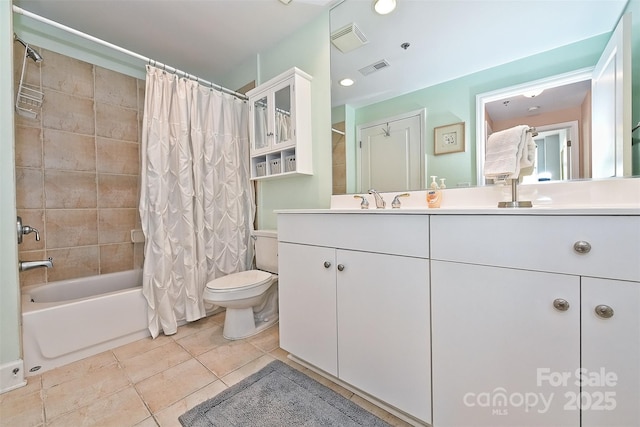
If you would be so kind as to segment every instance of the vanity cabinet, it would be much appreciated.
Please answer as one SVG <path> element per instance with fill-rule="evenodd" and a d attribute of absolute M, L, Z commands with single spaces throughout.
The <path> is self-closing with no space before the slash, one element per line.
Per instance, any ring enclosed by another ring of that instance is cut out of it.
<path fill-rule="evenodd" d="M 331 214 L 282 214 L 278 215 L 279 260 L 280 346 L 293 355 L 377 399 L 425 422 L 431 422 L 430 335 L 430 301 L 428 247 L 428 216 L 369 214 Z"/>
<path fill-rule="evenodd" d="M 640 390 L 640 268 L 638 264 L 640 216 L 433 215 L 431 221 L 432 348 L 433 378 L 433 423 L 434 427 L 457 426 L 629 426 L 640 425 L 640 413 L 637 402 Z"/>
<path fill-rule="evenodd" d="M 251 169 L 251 178 L 255 180 L 301 174 L 312 174 L 311 143 L 311 76 L 296 68 L 292 69 L 264 83 L 248 92 L 251 118 L 250 147 Z"/>

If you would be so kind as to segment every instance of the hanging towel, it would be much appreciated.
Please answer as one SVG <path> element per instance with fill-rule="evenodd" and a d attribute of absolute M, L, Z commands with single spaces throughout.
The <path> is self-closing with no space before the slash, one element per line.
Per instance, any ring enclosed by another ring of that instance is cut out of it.
<path fill-rule="evenodd" d="M 497 132 L 490 135 L 487 141 L 484 174 L 488 178 L 493 178 L 516 179 L 525 174 L 530 174 L 533 170 L 535 155 L 535 144 L 530 133 L 528 125 L 520 125 L 512 128 Z"/>

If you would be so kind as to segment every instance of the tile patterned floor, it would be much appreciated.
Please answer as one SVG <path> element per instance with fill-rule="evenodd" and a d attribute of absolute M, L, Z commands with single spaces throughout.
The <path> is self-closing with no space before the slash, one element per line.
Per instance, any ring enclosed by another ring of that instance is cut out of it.
<path fill-rule="evenodd" d="M 395 426 L 407 426 L 408 424 L 326 379 L 287 359 L 287 353 L 279 348 L 278 326 L 272 327 L 255 336 L 243 340 L 229 341 L 222 336 L 224 312 L 180 327 L 174 336 L 161 336 L 154 340 L 147 338 L 29 378 L 27 386 L 0 395 L 0 427 L 70 427 L 90 426 L 111 427 L 165 427 L 180 426 L 177 417 L 194 406 L 259 370 L 273 360 L 278 359 L 302 371 Z"/>

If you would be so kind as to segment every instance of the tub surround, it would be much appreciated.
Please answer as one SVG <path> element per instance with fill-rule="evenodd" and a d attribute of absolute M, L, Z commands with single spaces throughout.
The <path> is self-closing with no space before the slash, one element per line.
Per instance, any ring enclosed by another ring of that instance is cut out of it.
<path fill-rule="evenodd" d="M 520 197 L 534 201 L 534 208 L 496 208 L 506 193 L 501 186 L 445 190 L 442 208 L 426 209 L 425 191 L 412 192 L 400 209 L 359 209 L 359 202 L 350 195 L 333 197 L 331 209 L 278 211 L 281 348 L 326 376 L 346 383 L 353 391 L 417 425 L 525 425 L 548 426 L 637 425 L 640 421 L 636 406 L 640 395 L 639 342 L 640 270 L 635 259 L 640 250 L 640 178 L 527 185 Z M 494 408 L 463 402 L 470 392 L 489 393 L 505 389 L 505 394 L 537 392 L 537 396 L 556 396 L 546 409 L 525 411 L 521 405 Z M 577 369 L 586 369 L 590 375 L 602 368 L 617 375 L 618 381 L 605 387 L 574 386 L 575 381 L 559 386 L 545 380 L 536 385 L 537 368 L 574 375 Z M 581 389 L 595 399 L 600 392 L 615 396 L 616 410 L 585 409 L 566 410 L 567 398 L 581 398 Z M 406 366 L 391 377 L 385 376 L 385 366 Z M 382 194 L 389 205 L 395 193 Z"/>

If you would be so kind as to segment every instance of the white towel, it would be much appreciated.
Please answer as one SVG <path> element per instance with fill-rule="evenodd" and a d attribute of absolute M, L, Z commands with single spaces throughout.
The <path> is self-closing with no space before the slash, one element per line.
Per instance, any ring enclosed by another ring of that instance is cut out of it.
<path fill-rule="evenodd" d="M 533 170 L 533 166 L 535 157 L 535 144 L 530 133 L 528 125 L 520 125 L 512 128 L 497 132 L 489 136 L 486 147 L 484 175 L 488 178 L 494 178 L 516 179 L 520 177 L 522 173 L 530 174 Z"/>

